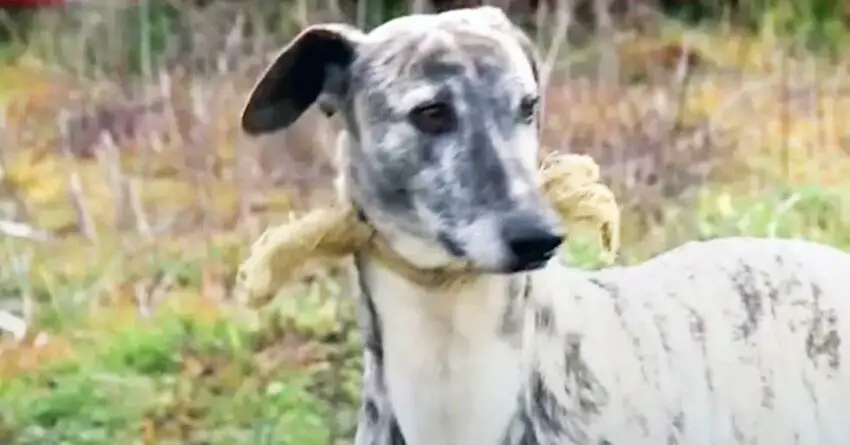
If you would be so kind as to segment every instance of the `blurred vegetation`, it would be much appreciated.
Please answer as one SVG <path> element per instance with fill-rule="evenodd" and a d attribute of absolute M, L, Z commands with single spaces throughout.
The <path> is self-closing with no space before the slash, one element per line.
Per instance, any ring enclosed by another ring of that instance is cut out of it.
<path fill-rule="evenodd" d="M 292 0 L 281 2 L 260 2 L 249 0 L 141 0 L 118 6 L 98 1 L 79 7 L 68 7 L 61 11 L 47 8 L 6 7 L 0 25 L 0 40 L 7 42 L 6 54 L 11 46 L 44 37 L 45 15 L 61 16 L 61 20 L 48 21 L 51 26 L 74 29 L 87 28 L 91 37 L 79 50 L 85 54 L 86 59 L 80 59 L 78 52 L 72 51 L 70 57 L 91 64 L 93 59 L 112 58 L 111 63 L 122 63 L 124 68 L 138 74 L 143 71 L 142 63 L 160 63 L 191 54 L 191 25 L 193 17 L 216 11 L 228 11 L 233 22 L 239 14 L 252 15 L 246 34 L 267 33 L 287 35 L 303 23 L 304 9 L 324 9 L 323 16 L 354 21 L 367 28 L 410 11 L 411 0 L 339 0 L 326 2 L 326 8 L 302 6 Z M 850 1 L 840 0 L 608 0 L 610 12 L 622 18 L 639 9 L 647 8 L 690 25 L 712 25 L 732 24 L 750 33 L 770 32 L 814 50 L 835 54 L 839 49 L 850 25 Z M 524 21 L 540 4 L 555 8 L 558 0 L 507 0 L 513 15 Z M 595 23 L 593 0 L 575 1 L 576 17 L 583 23 Z M 437 11 L 483 2 L 475 0 L 438 0 L 431 3 Z M 95 38 L 110 28 L 120 30 L 120 38 L 107 40 Z M 51 33 L 51 40 L 61 34 Z"/>
<path fill-rule="evenodd" d="M 32 327 L 23 341 L 0 334 L 0 443 L 9 445 L 210 444 L 344 444 L 352 438 L 359 381 L 359 341 L 349 297 L 333 269 L 304 283 L 258 314 L 239 307 L 229 298 L 234 274 L 249 244 L 268 223 L 331 198 L 333 124 L 311 110 L 286 133 L 254 140 L 243 137 L 235 126 L 241 105 L 256 76 L 279 46 L 308 23 L 340 19 L 372 26 L 409 9 L 402 0 L 303 2 L 141 0 L 137 2 L 92 2 L 60 9 L 10 11 L 0 57 L 0 223 L 15 222 L 29 229 L 28 235 L 11 233 L 0 224 L 0 309 L 22 314 Z M 579 2 L 568 44 L 552 57 L 555 71 L 547 92 L 543 140 L 546 149 L 588 152 L 598 159 L 625 209 L 623 264 L 634 263 L 689 240 L 740 234 L 806 238 L 849 249 L 850 132 L 842 121 L 850 112 L 850 85 L 842 58 L 846 56 L 847 4 L 843 1 L 680 1 L 610 2 L 614 39 L 597 30 L 592 4 Z M 534 8 L 546 5 L 530 1 L 507 8 L 549 54 L 555 13 L 537 21 Z M 573 239 L 565 253 L 578 268 L 601 266 L 589 240 Z M 438 10 L 461 4 L 442 1 Z"/>

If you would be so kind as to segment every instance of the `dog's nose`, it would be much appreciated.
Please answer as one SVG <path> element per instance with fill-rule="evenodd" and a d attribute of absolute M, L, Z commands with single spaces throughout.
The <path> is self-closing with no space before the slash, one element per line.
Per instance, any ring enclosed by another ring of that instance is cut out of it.
<path fill-rule="evenodd" d="M 511 254 L 510 269 L 513 272 L 535 269 L 541 267 L 554 255 L 556 250 L 563 242 L 564 236 L 556 227 L 539 217 L 516 215 L 503 220 L 502 236 Z"/>

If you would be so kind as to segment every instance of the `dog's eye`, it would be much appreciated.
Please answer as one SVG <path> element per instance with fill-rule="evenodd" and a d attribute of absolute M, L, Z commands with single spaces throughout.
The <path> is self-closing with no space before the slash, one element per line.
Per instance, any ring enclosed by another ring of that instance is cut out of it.
<path fill-rule="evenodd" d="M 441 134 L 451 131 L 455 128 L 457 119 L 454 110 L 448 103 L 442 102 L 436 102 L 418 107 L 411 111 L 410 115 L 410 119 L 413 125 L 422 132 L 432 134 Z"/>
<path fill-rule="evenodd" d="M 524 98 L 521 102 L 519 108 L 519 117 L 523 122 L 530 123 L 536 115 L 539 102 L 539 98 L 530 96 Z"/>

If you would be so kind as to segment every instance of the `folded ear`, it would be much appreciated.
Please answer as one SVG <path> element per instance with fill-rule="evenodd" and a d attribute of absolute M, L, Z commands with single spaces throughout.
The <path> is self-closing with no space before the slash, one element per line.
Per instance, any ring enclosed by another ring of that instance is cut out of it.
<path fill-rule="evenodd" d="M 359 29 L 344 24 L 322 24 L 310 26 L 294 38 L 279 54 L 260 77 L 249 97 L 242 113 L 241 124 L 242 130 L 251 135 L 257 135 L 274 131 L 288 127 L 298 119 L 311 104 L 315 102 L 325 88 L 330 76 L 334 77 L 333 81 L 337 84 L 335 93 L 342 93 L 339 89 L 340 73 L 346 74 L 355 56 L 358 45 L 364 35 Z"/>

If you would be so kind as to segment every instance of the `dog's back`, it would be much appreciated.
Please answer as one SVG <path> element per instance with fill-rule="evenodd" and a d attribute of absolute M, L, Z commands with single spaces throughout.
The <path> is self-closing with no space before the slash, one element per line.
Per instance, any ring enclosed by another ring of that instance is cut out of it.
<path fill-rule="evenodd" d="M 735 237 L 686 244 L 637 266 L 592 272 L 573 271 L 554 264 L 535 279 L 536 306 L 528 322 L 535 332 L 529 345 L 536 357 L 534 370 L 529 375 L 526 409 L 540 444 L 585 443 L 579 440 L 583 435 L 593 439 L 587 443 L 720 445 L 741 444 L 773 445 L 850 443 L 850 424 L 845 417 L 850 397 L 850 369 L 845 362 L 850 353 L 850 317 L 850 255 L 833 248 L 805 241 Z"/>

